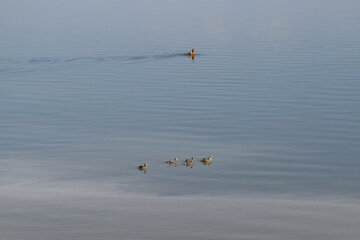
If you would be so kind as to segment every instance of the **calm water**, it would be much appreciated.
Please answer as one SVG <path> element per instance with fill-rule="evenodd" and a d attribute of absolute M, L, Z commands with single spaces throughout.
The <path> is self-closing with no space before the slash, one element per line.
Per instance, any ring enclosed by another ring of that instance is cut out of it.
<path fill-rule="evenodd" d="M 17 231 L 11 229 L 29 224 L 12 218 L 6 220 L 0 216 L 0 222 L 6 223 L 4 239 L 20 238 L 25 233 L 36 239 L 46 239 L 57 231 L 65 231 L 71 239 L 89 239 L 88 233 L 96 239 L 105 237 L 93 235 L 86 229 L 72 232 L 64 219 L 76 220 L 69 212 L 80 203 L 74 201 L 83 189 L 93 186 L 91 193 L 107 188 L 110 195 L 142 194 L 152 202 L 184 199 L 202 202 L 201 197 L 219 199 L 213 203 L 239 206 L 243 197 L 252 199 L 273 198 L 339 199 L 358 202 L 360 195 L 360 66 L 360 4 L 356 1 L 248 1 L 183 1 L 177 3 L 168 1 L 129 1 L 100 3 L 95 1 L 67 1 L 48 3 L 37 1 L 33 3 L 5 1 L 0 9 L 0 191 L 17 200 L 0 199 L 0 206 L 7 208 L 22 206 L 40 214 L 45 219 L 52 215 L 61 216 L 55 230 Z M 297 237 L 351 239 L 357 228 L 326 234 L 319 232 L 308 235 L 275 235 L 251 235 L 251 229 L 272 229 L 266 219 L 253 218 L 254 223 L 237 219 L 250 233 L 245 236 L 235 231 L 226 239 L 263 239 L 287 239 Z M 110 239 L 126 236 L 130 239 L 177 237 L 195 237 L 199 239 L 211 239 L 215 236 L 200 231 L 193 235 L 156 235 L 150 228 L 145 236 L 133 234 L 137 227 L 135 216 L 125 229 L 134 229 L 118 233 L 113 231 L 116 227 L 104 221 L 95 224 Z M 50 196 L 56 196 L 78 184 L 77 191 L 66 193 L 69 204 L 53 211 L 34 210 L 38 201 L 52 201 L 48 195 L 38 194 L 51 190 Z M 175 158 L 203 157 L 213 154 L 214 162 L 209 168 L 196 161 L 194 168 L 170 167 L 162 162 Z M 88 200 L 86 206 L 115 205 L 120 202 L 105 197 L 106 203 Z M 329 221 L 333 206 L 324 204 L 322 216 Z M 203 217 L 208 208 L 199 205 L 189 208 Z M 194 48 L 199 54 L 194 60 L 181 54 Z M 139 172 L 135 167 L 145 162 L 150 166 L 146 174 Z M 173 208 L 167 204 L 161 212 L 169 218 Z M 305 213 L 290 212 L 292 207 L 288 203 L 289 220 Z M 297 203 L 300 209 L 320 209 L 315 206 Z M 159 217 L 156 212 L 147 212 L 146 218 Z M 84 219 L 99 216 L 89 210 Z M 22 203 L 24 196 L 37 199 Z M 264 204 L 271 210 L 278 203 Z M 344 205 L 334 209 L 349 209 L 351 205 Z M 359 216 L 349 222 L 360 223 Z M 105 214 L 112 210 L 99 208 Z M 10 210 L 2 214 L 14 215 Z M 216 211 L 207 214 L 216 216 Z M 330 230 L 333 223 L 327 222 Z"/>

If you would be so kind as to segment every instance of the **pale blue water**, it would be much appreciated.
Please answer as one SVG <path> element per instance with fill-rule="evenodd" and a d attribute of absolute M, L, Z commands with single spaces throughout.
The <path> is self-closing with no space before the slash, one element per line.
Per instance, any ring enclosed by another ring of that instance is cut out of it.
<path fill-rule="evenodd" d="M 360 15 L 350 4 L 359 5 L 352 1 L 346 5 L 335 3 L 315 11 L 311 3 L 278 2 L 258 8 L 262 4 L 229 2 L 224 4 L 197 2 L 195 15 L 192 11 L 170 17 L 177 7 L 166 3 L 161 7 L 146 2 L 151 11 L 137 16 L 138 22 L 127 19 L 133 14 L 115 15 L 109 2 L 97 11 L 103 14 L 110 10 L 108 18 L 87 18 L 94 6 L 67 12 L 72 17 L 81 13 L 72 26 L 59 12 L 47 22 L 36 22 L 47 19 L 49 13 L 40 13 L 39 17 L 30 16 L 16 23 L 10 21 L 14 17 L 9 13 L 4 17 L 1 50 L 0 140 L 1 160 L 12 160 L 14 175 L 9 173 L 6 164 L 2 164 L 2 182 L 16 182 L 15 174 L 23 164 L 29 165 L 24 171 L 43 173 L 38 169 L 32 169 L 33 162 L 46 168 L 49 179 L 63 176 L 113 182 L 121 184 L 125 182 L 141 184 L 150 191 L 161 194 L 189 194 L 198 193 L 221 194 L 274 193 L 346 195 L 359 196 L 360 144 L 360 67 Z M 192 156 L 203 157 L 213 153 L 214 163 L 211 168 L 197 165 L 192 169 L 168 168 L 160 163 L 177 156 L 182 159 Z M 150 165 L 146 180 L 132 169 L 145 161 Z M 194 47 L 200 55 L 194 61 L 181 54 Z M 244 8 L 260 10 L 259 16 L 247 12 Z M 133 10 L 139 6 L 126 2 L 126 7 Z M 89 23 L 82 27 L 86 19 Z M 49 7 L 50 12 L 57 9 Z"/>
<path fill-rule="evenodd" d="M 106 2 L 64 1 L 45 4 L 38 0 L 33 3 L 5 1 L 0 9 L 0 182 L 3 187 L 15 185 L 80 181 L 90 184 L 99 183 L 132 192 L 140 192 L 164 196 L 172 195 L 243 196 L 277 196 L 343 198 L 359 199 L 360 195 L 360 7 L 357 1 L 273 1 L 139 1 Z M 214 162 L 210 168 L 197 161 L 192 169 L 182 166 L 170 167 L 162 163 L 173 158 L 203 157 L 213 154 Z M 146 176 L 138 171 L 136 166 L 148 162 L 149 168 Z M 200 53 L 194 60 L 182 54 L 192 49 Z"/>

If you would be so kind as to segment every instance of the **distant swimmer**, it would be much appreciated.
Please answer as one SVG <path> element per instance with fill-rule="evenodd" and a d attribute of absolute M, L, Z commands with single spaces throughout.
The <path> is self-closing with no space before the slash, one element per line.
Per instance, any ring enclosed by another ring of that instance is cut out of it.
<path fill-rule="evenodd" d="M 193 50 L 189 52 L 185 55 L 191 56 L 195 56 L 196 54 L 194 49 L 191 49 Z"/>

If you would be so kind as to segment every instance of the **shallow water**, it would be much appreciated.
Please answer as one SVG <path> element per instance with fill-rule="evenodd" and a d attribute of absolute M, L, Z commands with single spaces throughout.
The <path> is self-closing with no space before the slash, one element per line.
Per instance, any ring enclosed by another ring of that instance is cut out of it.
<path fill-rule="evenodd" d="M 0 43 L 0 192 L 1 215 L 25 217 L 20 221 L 14 217 L 0 217 L 0 232 L 5 232 L 5 240 L 27 235 L 32 239 L 47 239 L 58 231 L 73 239 L 91 239 L 92 231 L 103 233 L 104 238 L 150 239 L 195 237 L 199 239 L 251 239 L 301 239 L 305 237 L 315 239 L 351 239 L 359 232 L 351 223 L 359 223 L 359 213 L 349 217 L 348 210 L 358 213 L 360 171 L 360 93 L 360 16 L 357 1 L 273 1 L 185 1 L 171 4 L 165 1 L 139 2 L 123 1 L 119 4 L 108 0 L 100 6 L 96 1 L 64 1 L 61 5 L 36 1 L 30 6 L 24 2 L 5 1 L 0 11 L 0 30 L 3 34 Z M 188 220 L 188 236 L 174 230 L 188 217 L 183 214 L 179 221 L 172 222 L 171 218 L 185 211 L 197 211 L 197 217 Z M 217 228 L 194 230 L 189 226 L 209 215 L 220 223 Z M 192 156 L 198 158 L 193 168 L 186 168 L 181 163 L 172 168 L 163 162 L 178 157 L 181 161 Z M 156 223 L 145 223 L 146 233 L 136 232 L 142 211 L 146 212 L 144 219 L 160 218 Z M 159 223 L 165 223 L 174 231 L 169 235 L 156 234 Z M 228 217 L 216 217 L 219 210 L 211 208 L 212 204 L 230 206 L 224 209 Z M 211 166 L 203 166 L 198 159 L 213 154 L 214 161 Z M 182 54 L 194 47 L 199 54 L 194 60 Z M 146 175 L 138 171 L 137 166 L 146 162 L 149 166 Z M 343 221 L 350 223 L 337 232 L 329 230 Z M 287 219 L 299 219 L 299 225 L 287 224 Z M 79 232 L 67 225 L 67 220 L 83 230 Z M 124 206 L 110 214 L 112 206 L 120 206 L 124 200 Z M 156 206 L 153 210 L 145 211 L 147 203 Z M 231 226 L 229 236 L 224 236 L 227 224 Z M 121 221 L 124 215 L 133 220 L 128 223 Z M 131 199 L 140 201 L 137 207 L 131 205 Z M 15 207 L 31 213 L 15 213 Z M 78 197 L 86 200 L 82 210 Z M 249 229 L 248 235 L 243 233 L 239 226 Z M 309 236 L 299 232 L 303 225 Z M 204 199 L 214 199 L 207 204 L 203 206 Z M 32 213 L 42 216 L 33 220 Z M 287 207 L 283 210 L 280 206 L 284 201 Z M 55 215 L 55 222 L 46 222 Z M 256 211 L 263 202 L 266 207 Z M 243 204 L 253 210 L 243 210 Z M 251 235 L 260 231 L 265 235 Z M 114 217 L 116 224 L 108 223 Z M 122 232 L 115 230 L 121 225 Z"/>

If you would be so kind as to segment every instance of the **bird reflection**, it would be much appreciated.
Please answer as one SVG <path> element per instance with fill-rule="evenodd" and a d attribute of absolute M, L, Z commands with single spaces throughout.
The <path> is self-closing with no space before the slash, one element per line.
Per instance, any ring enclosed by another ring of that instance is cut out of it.
<path fill-rule="evenodd" d="M 184 165 L 187 167 L 193 168 L 194 166 L 194 162 L 188 163 L 185 162 Z"/>

